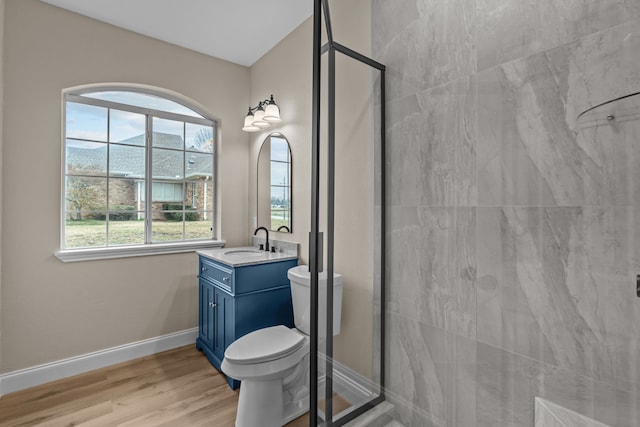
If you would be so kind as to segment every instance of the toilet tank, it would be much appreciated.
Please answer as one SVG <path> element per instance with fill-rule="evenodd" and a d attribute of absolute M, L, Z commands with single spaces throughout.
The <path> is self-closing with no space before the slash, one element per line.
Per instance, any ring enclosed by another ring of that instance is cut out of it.
<path fill-rule="evenodd" d="M 295 327 L 306 335 L 310 335 L 310 322 L 311 318 L 310 295 L 310 273 L 307 265 L 299 265 L 288 270 L 288 277 L 291 283 L 292 302 L 293 306 Z M 334 288 L 333 298 L 334 302 L 333 307 L 333 335 L 339 335 L 341 326 L 341 315 L 343 284 L 343 276 L 334 272 L 333 284 Z M 325 332 L 326 328 L 326 300 L 327 272 L 321 272 L 318 279 L 319 283 L 318 329 L 320 337 L 326 336 Z"/>

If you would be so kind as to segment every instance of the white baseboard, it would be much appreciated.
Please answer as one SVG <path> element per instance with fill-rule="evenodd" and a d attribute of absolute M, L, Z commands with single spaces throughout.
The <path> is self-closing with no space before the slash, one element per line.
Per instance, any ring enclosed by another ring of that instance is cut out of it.
<path fill-rule="evenodd" d="M 82 355 L 45 364 L 7 373 L 0 375 L 0 396 L 46 383 L 142 357 L 179 347 L 195 343 L 198 333 L 198 328 L 193 328 L 161 336 L 143 340 Z"/>

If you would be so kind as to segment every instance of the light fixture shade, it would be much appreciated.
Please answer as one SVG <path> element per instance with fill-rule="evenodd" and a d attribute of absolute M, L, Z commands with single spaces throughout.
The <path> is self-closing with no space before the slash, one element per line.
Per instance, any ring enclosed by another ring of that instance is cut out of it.
<path fill-rule="evenodd" d="M 270 102 L 266 107 L 264 114 L 263 120 L 267 122 L 274 123 L 278 123 L 282 121 L 280 114 L 279 108 L 275 102 Z"/>
<path fill-rule="evenodd" d="M 254 114 L 249 114 L 245 117 L 244 124 L 242 130 L 246 132 L 256 132 L 260 130 L 260 128 L 256 126 L 253 125 L 254 118 Z"/>
<path fill-rule="evenodd" d="M 265 112 L 262 108 L 263 107 L 259 107 L 254 113 L 252 125 L 255 126 L 262 128 L 270 126 L 268 122 L 264 120 Z"/>

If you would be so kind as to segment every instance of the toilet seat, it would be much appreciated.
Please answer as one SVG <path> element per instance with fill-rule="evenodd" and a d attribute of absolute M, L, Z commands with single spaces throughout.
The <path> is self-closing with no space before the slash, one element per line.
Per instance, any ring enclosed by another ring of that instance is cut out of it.
<path fill-rule="evenodd" d="M 225 352 L 225 356 L 222 362 L 221 367 L 222 371 L 229 377 L 242 381 L 250 379 L 254 381 L 269 381 L 278 378 L 283 379 L 292 373 L 295 368 L 303 359 L 308 354 L 310 345 L 309 338 L 295 329 L 288 330 L 285 326 L 281 326 L 286 330 L 300 338 L 300 342 L 296 343 L 299 339 L 295 337 L 290 337 L 289 345 L 282 345 L 279 351 L 273 351 L 273 347 L 267 347 L 272 351 L 267 351 L 261 354 L 253 353 L 253 357 L 247 357 L 246 352 L 243 359 L 242 354 L 236 354 L 235 342 L 230 345 Z M 245 337 L 258 333 L 259 339 L 262 334 L 259 330 L 246 335 Z M 247 363 L 247 360 L 254 360 L 262 358 L 262 362 Z M 234 356 L 240 360 L 240 363 L 231 360 Z M 249 337 L 246 341 L 253 341 L 253 338 Z M 280 355 L 275 358 L 274 353 Z M 233 345 L 235 349 L 230 349 Z"/>
<path fill-rule="evenodd" d="M 239 365 L 257 364 L 271 361 L 283 358 L 301 348 L 304 343 L 304 338 L 301 334 L 297 333 L 282 325 L 265 328 L 250 333 L 240 338 L 234 342 L 226 349 L 224 357 L 228 362 Z"/>

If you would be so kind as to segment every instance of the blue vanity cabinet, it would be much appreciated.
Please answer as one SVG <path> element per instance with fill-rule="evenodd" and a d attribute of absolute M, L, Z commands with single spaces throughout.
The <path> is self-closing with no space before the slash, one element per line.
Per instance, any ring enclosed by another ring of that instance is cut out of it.
<path fill-rule="evenodd" d="M 277 261 L 259 264 L 231 266 L 204 256 L 200 255 L 199 266 L 199 334 L 195 346 L 203 352 L 209 360 L 219 371 L 227 347 L 235 340 L 248 333 L 258 329 L 281 324 L 290 327 L 294 327 L 290 288 L 287 271 L 297 265 L 297 259 Z M 229 386 L 233 389 L 238 388 L 240 382 L 228 377 Z"/>

